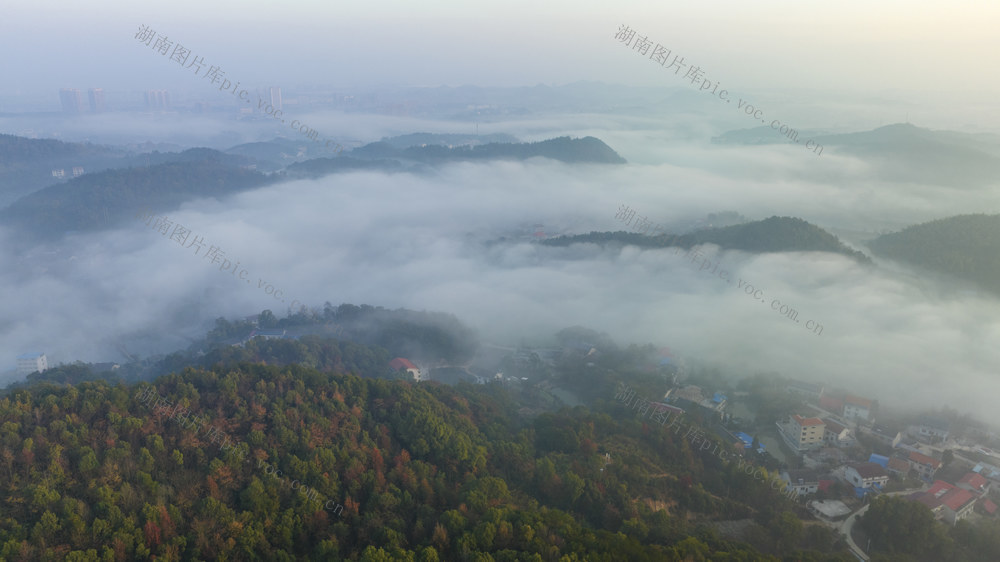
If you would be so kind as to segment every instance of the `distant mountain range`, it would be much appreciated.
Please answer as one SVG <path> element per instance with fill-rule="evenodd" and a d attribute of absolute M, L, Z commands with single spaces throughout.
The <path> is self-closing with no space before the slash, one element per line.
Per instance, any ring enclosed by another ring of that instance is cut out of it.
<path fill-rule="evenodd" d="M 869 247 L 877 255 L 949 275 L 972 282 L 993 293 L 1000 294 L 1000 215 L 975 214 L 950 217 L 908 227 L 899 232 L 883 235 L 869 243 Z"/>
<path fill-rule="evenodd" d="M 287 151 L 296 151 L 299 144 L 285 141 L 239 145 L 224 153 L 209 148 L 194 148 L 177 153 L 133 154 L 104 147 L 2 136 L 0 146 L 9 146 L 8 152 L 0 155 L 0 162 L 17 172 L 37 174 L 39 168 L 49 175 L 48 187 L 34 187 L 0 212 L 0 224 L 15 228 L 15 241 L 51 240 L 73 231 L 94 231 L 117 226 L 142 210 L 157 212 L 176 208 L 186 201 L 200 197 L 222 197 L 295 177 L 317 177 L 336 172 L 364 169 L 392 172 L 453 162 L 542 157 L 570 163 L 625 163 L 624 159 L 599 139 L 592 137 L 577 139 L 562 137 L 534 143 L 490 143 L 475 145 L 448 146 L 423 142 L 479 142 L 504 136 L 436 135 L 421 133 L 370 144 L 335 158 L 320 158 L 290 163 L 286 160 L 302 157 L 297 151 L 292 158 Z M 95 166 L 99 158 L 105 169 L 53 184 L 49 166 L 62 161 L 76 162 L 88 154 Z M 281 172 L 266 174 L 256 170 L 258 161 Z M 420 140 L 420 146 L 409 145 Z"/>
<path fill-rule="evenodd" d="M 567 246 L 574 243 L 625 244 L 654 248 L 680 247 L 687 249 L 700 244 L 711 243 L 726 249 L 739 250 L 754 253 L 812 251 L 838 253 L 852 258 L 861 263 L 871 263 L 871 259 L 861 252 L 853 250 L 844 244 L 835 236 L 819 227 L 799 218 L 774 216 L 764 220 L 717 228 L 708 228 L 681 235 L 669 234 L 652 236 L 631 232 L 593 232 L 584 235 L 566 236 L 545 240 L 541 244 L 556 246 Z"/>
<path fill-rule="evenodd" d="M 824 134 L 813 131 L 800 131 L 798 137 L 801 143 L 810 138 L 827 150 L 858 157 L 873 163 L 876 177 L 890 180 L 962 187 L 996 184 L 1000 175 L 1000 136 L 982 133 L 973 134 L 950 131 L 934 131 L 907 123 L 888 125 L 869 131 L 841 134 Z M 711 140 L 719 144 L 785 144 L 792 142 L 768 127 L 764 126 L 727 132 Z"/>

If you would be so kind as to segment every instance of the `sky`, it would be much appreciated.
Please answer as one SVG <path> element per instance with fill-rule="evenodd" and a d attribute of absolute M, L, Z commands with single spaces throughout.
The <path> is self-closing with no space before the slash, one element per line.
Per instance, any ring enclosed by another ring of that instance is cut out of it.
<path fill-rule="evenodd" d="M 992 70 L 1000 63 L 999 4 L 988 1 L 847 1 L 826 5 L 770 0 L 756 3 L 711 1 L 678 5 L 653 2 L 506 1 L 368 2 L 361 4 L 316 2 L 265 3 L 252 1 L 143 3 L 102 1 L 80 4 L 46 0 L 8 5 L 0 25 L 0 45 L 19 55 L 5 62 L 0 93 L 38 90 L 52 97 L 53 108 L 58 109 L 58 87 L 144 90 L 165 87 L 201 87 L 194 78 L 132 37 L 142 24 L 185 46 L 242 83 L 294 87 L 321 84 L 342 87 L 394 84 L 432 86 L 445 85 L 517 86 L 590 80 L 633 85 L 674 87 L 680 81 L 612 39 L 621 24 L 628 25 L 706 71 L 706 75 L 737 92 L 781 91 L 793 96 L 858 94 L 904 98 L 903 116 L 886 115 L 889 122 L 960 111 L 960 107 L 988 107 L 991 114 L 965 119 L 968 123 L 998 127 L 996 102 L 1000 79 Z"/>
<path fill-rule="evenodd" d="M 731 209 L 757 221 L 774 215 L 799 217 L 839 234 L 857 248 L 872 233 L 962 213 L 998 211 L 1000 185 L 965 187 L 897 180 L 879 173 L 878 163 L 829 151 L 818 157 L 796 146 L 718 146 L 708 142 L 713 135 L 758 124 L 725 102 L 713 98 L 613 39 L 623 23 L 678 53 L 741 98 L 801 130 L 861 130 L 907 121 L 931 129 L 1000 133 L 998 3 L 988 2 L 847 1 L 830 6 L 792 2 L 704 2 L 679 6 L 648 2 L 320 2 L 24 3 L 8 6 L 0 24 L 0 44 L 9 54 L 0 83 L 0 134 L 35 129 L 98 142 L 163 142 L 220 147 L 274 136 L 274 128 L 219 120 L 216 116 L 114 114 L 63 121 L 17 109 L 27 103 L 57 113 L 59 88 L 101 87 L 110 93 L 163 88 L 226 101 L 228 97 L 133 38 L 140 25 L 149 25 L 250 87 L 280 85 L 291 98 L 297 90 L 459 86 L 517 87 L 595 82 L 622 85 L 623 101 L 636 87 L 663 88 L 663 99 L 601 111 L 538 113 L 493 119 L 482 128 L 532 141 L 559 136 L 597 136 L 629 161 L 626 166 L 574 166 L 543 161 L 448 165 L 430 175 L 354 173 L 275 185 L 220 200 L 190 201 L 168 215 L 239 259 L 252 276 L 242 283 L 134 220 L 110 232 L 75 236 L 56 247 L 60 260 L 13 255 L 0 224 L 0 282 L 9 297 L 0 302 L 0 357 L 45 350 L 52 362 L 120 360 L 115 343 L 126 340 L 145 352 L 183 347 L 218 316 L 243 316 L 282 305 L 258 285 L 273 285 L 290 301 L 367 304 L 451 312 L 492 342 L 515 343 L 518 338 L 543 338 L 577 323 L 610 333 L 621 343 L 655 343 L 737 374 L 771 371 L 806 380 L 832 380 L 885 403 L 955 407 L 991 419 L 1000 363 L 998 299 L 888 261 L 868 269 L 837 255 L 805 253 L 750 255 L 706 246 L 702 252 L 731 271 L 733 284 L 707 274 L 667 250 L 546 248 L 522 242 L 486 247 L 483 242 L 543 225 L 550 234 L 626 229 L 613 215 L 626 204 L 658 223 L 673 224 Z M 469 121 L 321 111 L 295 115 L 332 137 L 372 142 L 385 136 L 419 132 L 470 132 Z M 819 336 L 773 311 L 734 285 L 742 280 L 824 326 Z"/>

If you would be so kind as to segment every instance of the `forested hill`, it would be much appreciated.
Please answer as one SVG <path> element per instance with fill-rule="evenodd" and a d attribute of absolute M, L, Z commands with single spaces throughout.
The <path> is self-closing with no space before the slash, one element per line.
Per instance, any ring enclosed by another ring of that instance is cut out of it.
<path fill-rule="evenodd" d="M 870 248 L 878 255 L 950 275 L 975 283 L 992 292 L 1000 294 L 1000 215 L 975 214 L 950 217 L 908 227 L 899 232 L 883 235 L 869 243 Z"/>
<path fill-rule="evenodd" d="M 475 146 L 458 146 L 451 148 L 439 145 L 416 146 L 400 149 L 387 142 L 377 142 L 352 150 L 350 156 L 358 158 L 381 158 L 407 160 L 428 163 L 436 163 L 446 161 L 504 159 L 522 160 L 534 157 L 544 157 L 571 163 L 625 164 L 625 160 L 601 140 L 590 136 L 577 139 L 561 137 L 538 142 L 524 143 L 491 143 Z"/>
<path fill-rule="evenodd" d="M 836 237 L 819 227 L 799 218 L 774 216 L 764 220 L 717 228 L 708 228 L 682 235 L 667 234 L 656 236 L 650 236 L 632 232 L 592 232 L 585 235 L 563 236 L 542 241 L 543 245 L 566 246 L 574 243 L 627 244 L 644 247 L 659 248 L 678 246 L 687 249 L 699 244 L 710 243 L 725 248 L 755 253 L 778 252 L 813 251 L 838 253 L 852 258 L 862 263 L 871 263 L 871 259 L 861 252 L 849 248 Z"/>
<path fill-rule="evenodd" d="M 597 412 L 581 407 L 526 420 L 506 389 L 498 385 L 452 387 L 360 378 L 301 367 L 241 364 L 188 370 L 135 386 L 111 386 L 102 380 L 71 387 L 34 386 L 0 398 L 0 558 L 11 560 L 65 559 L 274 560 L 779 560 L 760 550 L 811 560 L 834 559 L 803 548 L 830 549 L 834 533 L 823 528 L 804 534 L 789 502 L 757 478 L 688 442 L 681 433 L 644 420 L 611 398 Z M 718 538 L 711 520 L 753 518 L 752 545 Z"/>
<path fill-rule="evenodd" d="M 275 179 L 239 166 L 242 158 L 207 149 L 192 149 L 178 155 L 163 155 L 172 161 L 146 167 L 115 169 L 81 176 L 60 184 L 52 185 L 20 199 L 7 208 L 0 211 L 0 222 L 16 228 L 21 239 L 56 239 L 69 231 L 93 231 L 121 224 L 135 216 L 141 210 L 159 211 L 175 207 L 194 197 L 219 197 L 271 183 Z"/>
<path fill-rule="evenodd" d="M 72 177 L 74 167 L 81 168 L 88 173 L 120 165 L 127 152 L 113 147 L 79 143 L 69 143 L 51 139 L 33 139 L 0 133 L 0 208 L 1 208 L 34 191 L 55 183 L 58 179 L 52 175 L 53 171 L 62 170 L 66 177 Z"/>

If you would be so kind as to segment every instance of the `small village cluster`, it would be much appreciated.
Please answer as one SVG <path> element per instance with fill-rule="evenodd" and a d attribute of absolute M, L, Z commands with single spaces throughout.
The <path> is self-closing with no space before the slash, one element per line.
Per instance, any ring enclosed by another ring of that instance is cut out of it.
<path fill-rule="evenodd" d="M 961 436 L 952 435 L 947 422 L 932 416 L 921 416 L 902 426 L 876 421 L 878 405 L 877 401 L 814 383 L 790 381 L 786 388 L 789 393 L 800 398 L 804 406 L 797 411 L 789 412 L 776 423 L 772 432 L 760 427 L 753 429 L 760 435 L 775 434 L 781 442 L 774 444 L 795 457 L 795 464 L 803 467 L 782 470 L 781 476 L 788 488 L 803 498 L 822 492 L 827 499 L 808 501 L 808 507 L 820 520 L 841 521 L 853 510 L 846 503 L 865 502 L 884 493 L 893 480 L 907 499 L 925 504 L 937 519 L 952 525 L 977 513 L 984 517 L 997 516 L 997 504 L 990 497 L 994 482 L 1000 482 L 1000 467 L 982 460 L 986 457 L 1000 459 L 968 430 Z M 756 440 L 752 435 L 730 429 L 746 423 L 725 410 L 730 404 L 727 396 L 716 392 L 708 399 L 699 386 L 687 385 L 670 388 L 662 401 L 689 413 L 697 408 L 701 416 L 717 420 L 710 430 L 739 451 L 750 448 Z M 999 436 L 981 432 L 980 439 L 995 439 Z M 746 392 L 737 392 L 736 399 L 746 396 Z M 758 452 L 764 452 L 766 447 L 759 443 Z"/>

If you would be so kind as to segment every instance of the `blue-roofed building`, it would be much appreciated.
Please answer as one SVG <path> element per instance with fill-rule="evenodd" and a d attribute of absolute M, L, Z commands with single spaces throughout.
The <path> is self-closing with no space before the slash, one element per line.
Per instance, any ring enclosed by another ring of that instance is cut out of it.
<path fill-rule="evenodd" d="M 878 464 L 884 468 L 888 468 L 888 463 L 889 459 L 888 457 L 872 453 L 868 461 L 868 462 Z"/>
<path fill-rule="evenodd" d="M 744 449 L 751 449 L 753 442 L 753 437 L 743 432 L 736 432 L 734 435 L 740 439 L 744 444 Z M 756 452 L 761 453 L 765 452 L 765 447 L 763 443 L 758 443 L 758 448 Z"/>

